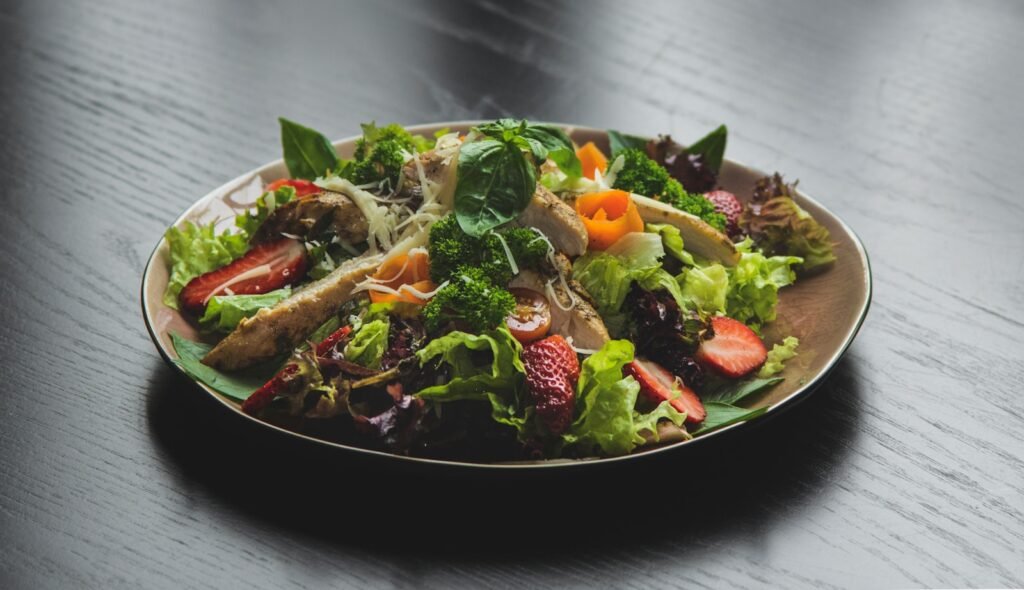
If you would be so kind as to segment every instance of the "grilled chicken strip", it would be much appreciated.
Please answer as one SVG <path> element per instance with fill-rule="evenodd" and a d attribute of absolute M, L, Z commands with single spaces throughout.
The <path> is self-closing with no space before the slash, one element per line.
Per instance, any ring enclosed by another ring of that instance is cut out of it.
<path fill-rule="evenodd" d="M 349 197 L 339 192 L 326 191 L 322 193 L 293 200 L 275 209 L 268 217 L 251 238 L 251 244 L 256 244 L 280 238 L 282 233 L 304 237 L 313 237 L 324 234 L 332 234 L 349 243 L 358 243 L 367 240 L 368 224 L 366 217 Z"/>
<path fill-rule="evenodd" d="M 453 199 L 457 178 L 458 151 L 459 145 L 446 148 L 439 148 L 422 153 L 415 159 L 411 160 L 405 164 L 402 170 L 402 179 L 399 197 L 408 197 L 412 199 L 414 209 L 422 200 L 424 196 L 420 173 L 422 167 L 423 176 L 436 192 L 435 199 L 447 210 L 453 209 Z"/>
<path fill-rule="evenodd" d="M 711 260 L 720 262 L 727 266 L 735 266 L 739 259 L 739 254 L 728 236 L 717 230 L 696 216 L 677 209 L 666 203 L 633 193 L 632 198 L 637 207 L 641 217 L 645 223 L 669 224 L 679 229 L 684 242 L 684 248 L 695 254 Z"/>
<path fill-rule="evenodd" d="M 530 270 L 523 270 L 510 282 L 510 287 L 521 287 L 531 289 L 544 294 L 550 299 L 552 290 L 561 305 L 553 301 L 549 301 L 552 318 L 550 332 L 571 339 L 574 345 L 579 348 L 598 349 L 611 338 L 602 319 L 591 302 L 590 297 L 579 283 L 573 280 L 568 280 L 569 292 L 565 289 L 555 272 L 546 275 Z M 557 254 L 556 259 L 561 271 L 571 277 L 571 264 L 565 256 Z M 573 307 L 567 311 L 560 306 L 569 307 Z M 546 288 L 551 283 L 551 292 Z"/>
<path fill-rule="evenodd" d="M 204 358 L 202 362 L 220 370 L 236 370 L 262 362 L 291 351 L 340 309 L 342 305 L 352 298 L 356 284 L 374 272 L 385 259 L 385 255 L 379 254 L 356 258 L 345 262 L 329 275 L 295 292 L 288 298 L 272 307 L 262 309 L 252 317 L 242 320 L 234 331 L 216 345 Z"/>
<path fill-rule="evenodd" d="M 571 257 L 582 255 L 587 250 L 588 238 L 586 229 L 575 210 L 538 182 L 532 199 L 528 207 L 521 213 L 516 221 L 519 225 L 537 228 L 545 234 L 557 250 Z"/>

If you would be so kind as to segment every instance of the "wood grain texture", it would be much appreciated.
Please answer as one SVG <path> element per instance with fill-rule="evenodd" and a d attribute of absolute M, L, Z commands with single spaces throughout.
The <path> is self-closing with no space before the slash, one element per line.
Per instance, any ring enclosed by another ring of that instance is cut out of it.
<path fill-rule="evenodd" d="M 1024 11 L 1017 3 L 820 3 L 789 0 L 769 5 L 741 0 L 706 3 L 367 3 L 173 0 L 168 2 L 17 0 L 0 5 L 0 212 L 5 251 L 0 257 L 0 588 L 93 587 L 341 588 L 566 587 L 671 588 L 981 586 L 1024 586 L 1024 319 L 1024 201 L 1020 200 L 1024 89 Z M 137 304 L 142 264 L 160 233 L 191 201 L 236 174 L 279 156 L 275 116 L 294 117 L 341 138 L 369 119 L 414 123 L 505 114 L 693 138 L 722 121 L 731 127 L 730 157 L 787 174 L 857 230 L 872 257 L 876 290 L 871 313 L 855 344 L 820 391 L 801 405 L 725 444 L 674 462 L 670 457 L 570 478 L 479 480 L 448 473 L 392 470 L 261 434 L 218 408 L 162 363 L 144 330 Z"/>

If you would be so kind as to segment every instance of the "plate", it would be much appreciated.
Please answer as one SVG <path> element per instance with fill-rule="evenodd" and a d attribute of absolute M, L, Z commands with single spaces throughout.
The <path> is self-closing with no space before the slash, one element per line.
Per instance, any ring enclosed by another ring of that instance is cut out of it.
<path fill-rule="evenodd" d="M 800 338 L 799 355 L 787 363 L 783 373 L 784 381 L 744 406 L 753 407 L 769 406 L 765 416 L 773 415 L 813 392 L 839 360 L 856 335 L 868 311 L 872 288 L 871 271 L 866 251 L 855 233 L 839 218 L 804 192 L 797 190 L 797 203 L 830 231 L 837 260 L 830 269 L 809 277 L 804 277 L 781 291 L 776 320 L 765 328 L 763 335 L 768 346 L 789 334 Z M 675 451 L 719 440 L 749 423 L 738 423 L 690 440 L 642 448 L 630 455 L 607 458 L 539 460 L 510 463 L 474 463 L 410 457 L 345 445 L 294 432 L 259 420 L 242 412 L 238 403 L 197 381 L 198 386 L 229 410 L 268 429 L 345 451 L 376 456 L 387 460 L 489 469 L 527 469 L 558 468 L 626 461 L 643 455 Z M 163 305 L 162 296 L 168 281 L 167 242 L 161 239 L 148 260 L 144 273 L 141 292 L 142 310 L 147 328 L 162 357 L 174 367 L 175 352 L 168 334 L 173 331 L 191 339 L 199 338 L 196 329 L 178 312 Z M 218 229 L 230 227 L 238 210 L 252 204 L 261 191 L 261 183 L 289 176 L 283 160 L 277 160 L 242 175 L 213 190 L 186 210 L 173 224 L 178 225 L 186 220 L 206 224 L 217 221 Z M 720 184 L 743 201 L 749 200 L 756 180 L 767 174 L 729 159 L 723 163 L 719 177 Z M 593 141 L 607 153 L 609 148 L 606 132 L 598 129 L 560 124 L 578 145 Z M 462 121 L 408 127 L 409 131 L 429 136 L 441 129 L 463 132 L 483 121 Z M 357 136 L 333 142 L 341 157 L 351 157 Z"/>

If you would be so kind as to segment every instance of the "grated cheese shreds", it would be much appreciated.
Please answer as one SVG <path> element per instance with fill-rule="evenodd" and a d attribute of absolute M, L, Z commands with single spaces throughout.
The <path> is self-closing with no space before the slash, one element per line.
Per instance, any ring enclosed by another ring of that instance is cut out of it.
<path fill-rule="evenodd" d="M 337 176 L 318 178 L 314 183 L 322 188 L 342 193 L 350 198 L 367 220 L 369 232 L 367 239 L 371 252 L 392 249 L 393 228 L 397 223 L 397 219 L 390 208 L 377 204 L 377 197 L 366 191 L 358 188 L 348 180 Z"/>
<path fill-rule="evenodd" d="M 383 284 L 365 281 L 353 289 L 353 293 L 368 291 L 382 292 L 398 296 L 408 294 L 421 300 L 428 300 L 435 296 L 438 292 L 449 284 L 447 280 L 432 291 L 425 292 L 418 290 L 410 284 L 406 284 L 402 285 L 396 289 Z"/>
<path fill-rule="evenodd" d="M 505 255 L 510 266 L 513 275 L 517 275 L 519 272 L 518 266 L 504 237 L 499 232 L 493 232 L 493 234 L 501 244 Z"/>

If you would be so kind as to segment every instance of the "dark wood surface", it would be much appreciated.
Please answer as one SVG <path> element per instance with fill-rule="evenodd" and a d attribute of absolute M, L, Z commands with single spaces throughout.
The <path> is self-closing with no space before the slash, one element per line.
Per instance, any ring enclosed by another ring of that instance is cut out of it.
<path fill-rule="evenodd" d="M 641 3 L 368 3 L 178 0 L 170 2 L 21 0 L 0 6 L 0 236 L 0 588 L 613 587 L 634 588 L 1024 586 L 1024 199 L 1024 75 L 1024 7 L 1013 2 L 719 2 L 688 5 Z M 303 120 L 335 138 L 353 134 L 367 120 L 413 123 L 511 115 L 691 138 L 724 121 L 731 127 L 730 157 L 787 174 L 856 229 L 870 253 L 876 280 L 873 308 L 856 342 L 823 387 L 803 404 L 717 446 L 621 468 L 563 477 L 514 479 L 395 469 L 269 437 L 222 410 L 163 363 L 144 329 L 137 298 L 144 261 L 165 227 L 192 201 L 231 177 L 278 156 L 277 115 Z"/>

